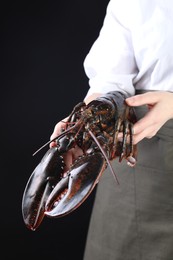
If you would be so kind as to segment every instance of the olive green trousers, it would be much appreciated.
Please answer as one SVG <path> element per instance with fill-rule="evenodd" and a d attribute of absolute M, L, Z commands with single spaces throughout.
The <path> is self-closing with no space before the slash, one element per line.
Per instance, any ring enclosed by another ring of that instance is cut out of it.
<path fill-rule="evenodd" d="M 169 120 L 159 131 L 156 136 L 150 139 L 145 139 L 138 144 L 138 152 L 137 163 L 134 168 L 129 167 L 125 161 L 120 163 L 116 160 L 112 163 L 117 175 L 120 185 L 116 183 L 108 167 L 104 173 L 98 185 L 89 227 L 84 256 L 84 260 L 173 260 L 173 120 Z M 137 117 L 140 118 L 147 112 L 144 107 L 136 108 Z"/>

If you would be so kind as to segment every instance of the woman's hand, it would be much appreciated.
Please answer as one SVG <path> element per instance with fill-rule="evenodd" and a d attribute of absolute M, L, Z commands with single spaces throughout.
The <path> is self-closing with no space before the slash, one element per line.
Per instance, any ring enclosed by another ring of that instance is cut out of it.
<path fill-rule="evenodd" d="M 152 138 L 158 131 L 169 119 L 173 118 L 173 94 L 172 92 L 160 91 L 156 91 L 152 92 L 148 92 L 144 94 L 142 94 L 136 95 L 126 99 L 126 103 L 130 106 L 134 106 L 134 107 L 143 105 L 147 105 L 149 109 L 148 113 L 136 123 L 135 122 L 133 130 L 134 132 L 134 144 L 136 144 L 144 138 Z"/>

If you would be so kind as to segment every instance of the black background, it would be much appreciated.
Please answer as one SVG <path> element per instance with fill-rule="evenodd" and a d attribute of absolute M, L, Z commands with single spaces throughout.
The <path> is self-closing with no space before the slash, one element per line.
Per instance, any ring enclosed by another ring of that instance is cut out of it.
<path fill-rule="evenodd" d="M 71 214 L 65 217 L 57 219 L 45 218 L 40 227 L 35 231 L 31 231 L 25 227 L 22 217 L 21 202 L 23 193 L 27 180 L 47 149 L 42 151 L 33 158 L 32 154 L 42 145 L 48 141 L 56 123 L 70 113 L 74 105 L 83 99 L 88 89 L 88 81 L 83 68 L 83 61 L 90 48 L 97 36 L 102 25 L 108 0 L 82 0 L 65 1 L 59 0 L 46 2 L 14 2 L 1 6 L 2 15 L 1 38 L 1 102 L 1 142 L 1 214 L 0 228 L 1 244 L 1 254 L 5 260 L 10 259 L 39 259 L 43 257 L 51 259 L 69 259 L 81 260 L 83 252 L 90 214 L 94 197 L 94 192 L 83 205 Z"/>

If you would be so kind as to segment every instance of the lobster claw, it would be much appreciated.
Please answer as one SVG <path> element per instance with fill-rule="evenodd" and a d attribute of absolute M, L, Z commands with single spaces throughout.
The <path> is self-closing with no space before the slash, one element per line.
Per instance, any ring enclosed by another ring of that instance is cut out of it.
<path fill-rule="evenodd" d="M 69 172 L 67 177 L 62 179 L 54 188 L 50 194 L 48 198 L 45 206 L 46 210 L 45 214 L 50 217 L 61 217 L 66 215 L 70 213 L 81 205 L 87 198 L 91 193 L 95 186 L 98 182 L 106 166 L 106 162 L 104 156 L 99 152 L 92 154 L 88 155 L 79 159 L 74 163 Z"/>
<path fill-rule="evenodd" d="M 25 188 L 22 200 L 22 212 L 24 221 L 26 225 L 29 229 L 34 230 L 39 226 L 43 219 L 45 211 L 45 206 L 47 199 L 52 191 L 54 186 L 60 181 L 61 177 L 60 172 L 61 174 L 61 167 L 63 163 L 62 159 L 59 155 L 59 151 L 58 151 L 57 147 L 51 147 L 46 153 L 39 164 L 34 170 L 29 179 Z"/>

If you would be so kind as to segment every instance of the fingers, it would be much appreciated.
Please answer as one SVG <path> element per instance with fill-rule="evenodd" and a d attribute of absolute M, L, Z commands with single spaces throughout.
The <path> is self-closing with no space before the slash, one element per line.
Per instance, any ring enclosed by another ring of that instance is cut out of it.
<path fill-rule="evenodd" d="M 126 103 L 130 106 L 134 106 L 149 105 L 153 105 L 160 101 L 162 99 L 163 95 L 164 92 L 160 91 L 155 91 L 157 92 L 148 92 L 143 94 L 139 94 L 128 98 L 126 99 Z"/>
<path fill-rule="evenodd" d="M 149 109 L 149 110 L 146 115 L 135 124 L 133 128 L 134 135 L 134 139 L 133 139 L 135 144 L 142 140 L 144 138 L 150 138 L 154 136 L 156 134 L 166 121 L 170 119 L 173 115 L 172 116 L 173 106 L 173 93 L 161 91 L 157 91 L 155 92 L 148 92 L 144 94 L 138 95 L 135 96 L 127 99 L 126 101 L 128 105 L 133 106 L 147 105 Z"/>
<path fill-rule="evenodd" d="M 77 146 L 74 148 L 72 148 L 66 152 L 63 156 L 64 161 L 65 165 L 65 166 L 64 170 L 67 171 L 69 170 L 71 166 L 77 158 L 78 158 L 83 155 L 83 153 L 82 149 Z"/>
<path fill-rule="evenodd" d="M 67 118 L 64 119 L 56 124 L 53 131 L 52 135 L 50 136 L 50 140 L 52 140 L 58 136 L 60 134 L 61 134 L 63 129 L 65 129 L 66 125 Z M 55 143 L 54 141 L 50 143 L 50 147 L 52 147 L 56 146 L 56 141 Z"/>
<path fill-rule="evenodd" d="M 159 129 L 155 128 L 152 126 L 149 127 L 144 129 L 140 132 L 139 132 L 135 134 L 134 132 L 133 139 L 133 144 L 136 144 L 145 138 L 148 138 L 149 139 L 156 135 L 156 134 Z"/>
<path fill-rule="evenodd" d="M 152 109 L 149 110 L 147 114 L 136 123 L 134 124 L 133 129 L 134 139 L 134 144 L 136 144 L 144 138 L 151 138 L 156 135 L 156 134 L 164 123 L 166 122 L 166 119 L 164 117 L 164 111 L 163 111 L 159 113 L 159 106 L 155 105 Z"/>

